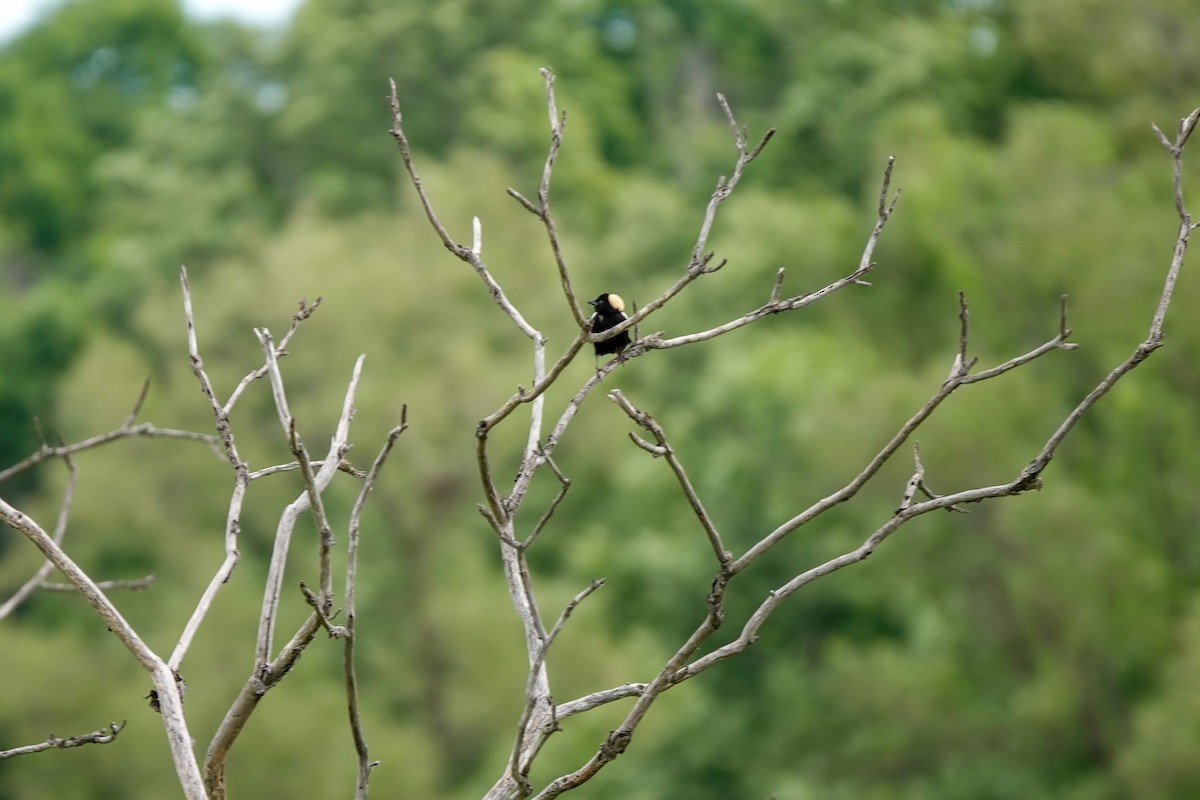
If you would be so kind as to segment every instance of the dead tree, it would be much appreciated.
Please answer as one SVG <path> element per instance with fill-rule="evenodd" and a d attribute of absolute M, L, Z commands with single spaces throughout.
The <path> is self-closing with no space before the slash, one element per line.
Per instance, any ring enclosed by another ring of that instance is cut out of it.
<path fill-rule="evenodd" d="M 321 459 L 311 457 L 292 414 L 278 363 L 297 328 L 318 306 L 301 303 L 286 334 L 277 343 L 266 328 L 255 330 L 264 359 L 222 399 L 208 377 L 201 354 L 186 271 L 181 271 L 188 359 L 213 415 L 215 435 L 169 430 L 136 421 L 146 389 L 125 422 L 114 431 L 73 444 L 44 445 L 28 459 L 0 473 L 0 481 L 49 459 L 62 457 L 71 473 L 53 534 L 0 498 L 0 519 L 26 537 L 46 557 L 46 564 L 0 608 L 1 617 L 47 583 L 48 572 L 58 569 L 152 676 L 151 704 L 161 713 L 179 780 L 188 799 L 225 798 L 224 765 L 229 752 L 263 695 L 279 683 L 322 629 L 343 646 L 349 728 L 358 758 L 356 797 L 366 798 L 372 761 L 358 713 L 355 662 L 355 577 L 362 506 L 406 421 L 390 431 L 369 468 L 359 470 L 345 459 L 363 356 L 353 366 L 335 435 Z M 576 607 L 604 584 L 600 577 L 582 588 L 550 622 L 539 603 L 528 553 L 543 534 L 572 482 L 554 462 L 554 453 L 586 399 L 602 385 L 604 377 L 649 355 L 715 339 L 773 314 L 798 310 L 849 286 L 870 286 L 864 278 L 876 268 L 872 256 L 900 195 L 891 192 L 892 158 L 883 171 L 875 221 L 858 262 L 823 288 L 785 296 L 785 271 L 780 268 L 761 305 L 703 330 L 670 336 L 659 330 L 642 337 L 595 371 L 553 415 L 546 408 L 546 391 L 588 344 L 635 331 L 693 283 L 726 265 L 707 246 L 719 208 L 772 137 L 771 130 L 753 147 L 722 96 L 717 98 L 731 129 L 736 155 L 730 175 L 721 177 L 701 215 L 695 243 L 675 281 L 619 325 L 594 335 L 581 307 L 550 205 L 551 179 L 567 119 L 555 102 L 553 74 L 544 69 L 551 141 L 535 200 L 509 188 L 509 194 L 543 223 L 566 310 L 579 332 L 551 362 L 545 338 L 509 299 L 483 255 L 483 224 L 475 218 L 470 246 L 455 241 L 440 220 L 416 170 L 405 133 L 395 84 L 391 90 L 392 134 L 429 222 L 447 249 L 477 272 L 488 294 L 531 345 L 532 367 L 522 386 L 474 428 L 482 515 L 493 530 L 512 605 L 522 625 L 528 662 L 523 709 L 515 721 L 511 754 L 485 798 L 552 798 L 580 786 L 625 751 L 642 721 L 661 694 L 753 645 L 767 619 L 789 596 L 816 580 L 862 560 L 907 522 L 924 514 L 1020 494 L 1042 487 L 1042 474 L 1075 424 L 1121 379 L 1162 345 L 1164 322 L 1194 224 L 1184 205 L 1181 168 L 1184 146 L 1200 118 L 1200 108 L 1181 120 L 1173 140 L 1154 128 L 1173 161 L 1175 204 L 1179 225 L 1163 288 L 1145 339 L 1067 414 L 1024 469 L 1007 482 L 940 495 L 928 488 L 919 449 L 913 445 L 914 466 L 893 513 L 857 547 L 797 575 L 769 592 L 745 619 L 726 620 L 725 597 L 729 584 L 786 538 L 833 507 L 852 499 L 906 444 L 943 401 L 962 386 L 989 380 L 1055 351 L 1073 349 L 1063 297 L 1053 334 L 1043 344 L 1000 364 L 979 370 L 970 350 L 969 308 L 959 294 L 959 335 L 947 378 L 844 487 L 796 512 L 741 553 L 730 552 L 662 424 L 617 389 L 607 393 L 642 433 L 629 433 L 632 443 L 668 465 L 695 516 L 696 546 L 712 550 L 713 578 L 695 593 L 696 626 L 654 674 L 562 702 L 555 701 L 546 656 Z M 132 436 L 193 439 L 209 444 L 229 466 L 232 479 L 222 558 L 171 653 L 166 658 L 148 647 L 107 598 L 106 590 L 144 585 L 97 582 L 68 557 L 61 546 L 70 512 L 77 452 Z M 259 620 L 254 666 L 201 759 L 196 754 L 183 706 L 183 661 L 217 593 L 239 563 L 240 510 L 252 484 L 270 476 L 298 471 L 304 487 L 280 513 Z M 634 702 L 619 726 L 597 743 L 594 754 L 575 769 L 537 787 L 529 772 L 544 743 L 570 718 L 624 698 Z M 267 377 L 280 427 L 295 460 L 251 472 L 236 447 L 229 415 L 245 390 Z M 318 587 L 300 586 L 310 615 L 281 647 L 276 642 L 285 563 L 296 524 L 307 513 L 318 530 Z M 362 481 L 347 527 L 347 558 L 339 609 L 331 560 L 332 528 L 321 499 L 338 471 Z M 538 470 L 549 470 L 561 487 L 533 522 L 520 527 L 516 519 Z M 0 758 L 115 739 L 123 726 L 114 723 L 91 733 L 0 751 Z M 496 464 L 490 446 L 493 433 L 501 426 L 527 426 L 518 464 Z M 737 634 L 717 644 L 713 638 L 727 621 L 738 627 Z"/>
<path fill-rule="evenodd" d="M 1029 464 L 1009 482 L 940 495 L 929 490 L 918 446 L 913 447 L 914 468 L 893 514 L 857 547 L 801 573 L 767 594 L 730 641 L 702 651 L 726 621 L 725 595 L 730 582 L 787 537 L 832 508 L 853 498 L 957 388 L 995 378 L 1056 350 L 1072 350 L 1065 295 L 1060 300 L 1056 332 L 1043 344 L 1000 364 L 979 370 L 969 347 L 969 308 L 959 292 L 960 335 L 946 380 L 844 487 L 795 513 L 740 554 L 730 552 L 661 424 L 616 389 L 606 393 L 643 433 L 629 433 L 633 444 L 667 463 L 696 518 L 697 536 L 713 554 L 713 578 L 695 594 L 697 626 L 653 676 L 562 702 L 555 701 L 545 657 L 576 606 L 604 584 L 601 578 L 582 588 L 549 626 L 539 605 L 527 556 L 571 484 L 554 463 L 553 454 L 582 404 L 608 374 L 652 353 L 709 341 L 774 314 L 798 310 L 847 287 L 869 285 L 863 278 L 877 266 L 871 257 L 900 196 L 890 193 L 894 157 L 884 167 L 875 220 L 858 263 L 843 276 L 816 290 L 784 297 L 785 270 L 779 269 L 762 305 L 704 330 L 672 336 L 657 331 L 639 339 L 590 377 L 550 422 L 546 419 L 545 393 L 584 346 L 637 328 L 693 283 L 727 264 L 708 249 L 708 238 L 720 205 L 733 193 L 750 163 L 762 152 L 775 131 L 770 130 L 753 146 L 722 95 L 716 97 L 732 132 L 736 156 L 729 176 L 720 176 L 700 219 L 695 245 L 675 281 L 622 324 L 593 334 L 580 306 L 549 202 L 552 173 L 563 138 L 567 114 L 557 109 L 552 72 L 544 70 L 551 140 L 535 200 L 511 188 L 507 192 L 543 223 L 567 310 L 579 328 L 573 342 L 547 367 L 546 341 L 507 297 L 484 258 L 482 224 L 475 218 L 470 246 L 454 240 L 438 216 L 417 171 L 405 132 L 395 83 L 391 85 L 392 133 L 428 220 L 448 251 L 475 270 L 494 301 L 532 345 L 530 387 L 518 386 L 512 396 L 476 426 L 478 475 L 484 501 L 479 510 L 495 533 L 512 605 L 523 626 L 529 669 L 525 698 L 508 763 L 486 796 L 487 800 L 531 797 L 547 800 L 582 785 L 625 751 L 641 722 L 662 692 L 743 651 L 758 639 L 760 628 L 785 599 L 815 580 L 863 560 L 906 522 L 930 512 L 1015 495 L 1042 487 L 1042 474 L 1077 421 L 1125 375 L 1163 344 L 1163 325 L 1193 225 L 1184 204 L 1181 177 L 1182 151 L 1200 116 L 1198 108 L 1181 121 L 1173 141 L 1154 128 L 1173 160 L 1175 203 L 1180 222 L 1164 287 L 1145 340 L 1064 418 Z M 538 788 L 529 781 L 530 769 L 542 746 L 567 718 L 623 698 L 636 698 L 631 709 L 585 763 Z M 493 464 L 488 441 L 501 424 L 528 424 L 526 443 L 511 483 L 502 485 L 500 476 L 512 474 L 512 464 Z M 549 468 L 562 488 L 531 526 L 521 531 L 515 521 L 535 472 Z"/>

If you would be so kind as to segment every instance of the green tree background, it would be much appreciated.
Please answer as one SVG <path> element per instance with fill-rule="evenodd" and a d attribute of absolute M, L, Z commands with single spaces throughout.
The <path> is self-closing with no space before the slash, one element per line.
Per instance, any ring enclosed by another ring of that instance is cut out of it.
<path fill-rule="evenodd" d="M 651 322 L 672 333 L 692 330 L 758 305 L 782 264 L 794 289 L 820 287 L 855 263 L 870 224 L 885 155 L 895 153 L 902 199 L 879 248 L 873 284 L 700 347 L 639 358 L 609 379 L 662 421 L 734 550 L 846 481 L 944 377 L 957 346 L 956 290 L 972 301 L 973 345 L 985 363 L 1001 361 L 1054 335 L 1059 294 L 1069 292 L 1077 352 L 1058 353 L 952 400 L 920 435 L 930 482 L 942 491 L 1012 478 L 1071 406 L 1144 335 L 1175 231 L 1168 162 L 1148 123 L 1168 126 L 1198 103 L 1200 12 L 1187 0 L 1124 4 L 1099 0 L 848 0 L 790 4 L 766 0 L 411 0 L 308 0 L 280 34 L 189 20 L 174 0 L 73 0 L 0 49 L 0 464 L 14 463 L 37 447 L 31 419 L 71 440 L 119 425 L 148 373 L 153 382 L 143 419 L 206 431 L 211 419 L 187 366 L 176 270 L 189 265 L 205 359 L 223 393 L 261 360 L 251 327 L 284 328 L 299 298 L 325 297 L 283 364 L 306 439 L 328 436 L 353 358 L 368 353 L 356 427 L 361 460 L 408 405 L 411 425 L 368 509 L 358 617 L 365 722 L 378 797 L 475 798 L 493 781 L 509 753 L 524 680 L 524 654 L 472 478 L 473 425 L 527 378 L 527 346 L 427 227 L 387 132 L 386 78 L 395 77 L 427 187 L 457 237 L 477 214 L 498 280 L 554 343 L 573 335 L 539 226 L 503 190 L 535 187 L 547 139 L 540 65 L 553 66 L 569 123 L 555 183 L 557 218 L 579 291 L 652 298 L 685 264 L 703 203 L 733 151 L 713 93 L 722 91 L 750 130 L 780 129 L 720 218 L 713 244 L 731 262 Z M 1185 270 L 1164 348 L 1095 410 L 1046 473 L 1046 491 L 912 524 L 868 562 L 803 590 L 773 617 L 753 649 L 666 696 L 620 761 L 576 793 L 583 798 L 1107 799 L 1200 797 L 1200 671 L 1199 329 L 1185 314 L 1200 302 L 1200 282 Z M 556 608 L 595 576 L 609 584 L 580 609 L 550 657 L 560 699 L 647 676 L 702 614 L 710 566 L 687 507 L 663 466 L 627 443 L 621 412 L 593 397 L 557 457 L 575 485 L 538 546 L 545 607 Z M 0 745 L 13 746 L 130 719 L 116 743 L 6 761 L 0 772 L 0 798 L 158 798 L 178 793 L 159 723 L 144 701 L 147 677 L 74 595 L 40 593 L 0 626 Z M 85 454 L 67 550 L 99 579 L 158 575 L 154 590 L 117 596 L 120 609 L 158 648 L 170 645 L 219 561 L 229 472 L 199 444 L 131 441 Z M 340 691 L 340 651 L 317 643 L 253 718 L 228 767 L 238 796 L 346 797 L 354 774 Z M 254 624 L 276 515 L 300 485 L 285 477 L 253 487 L 243 520 L 243 560 L 184 665 L 193 733 L 203 746 L 251 666 Z M 797 572 L 859 541 L 893 510 L 907 470 L 898 464 L 857 500 L 791 540 L 730 598 L 736 613 Z M 288 459 L 267 395 L 245 400 L 233 423 L 253 468 Z M 565 726 L 538 764 L 541 778 L 579 763 L 620 716 L 618 706 Z M 48 464 L 0 490 L 43 522 L 53 518 L 66 478 L 60 464 Z M 0 588 L 16 587 L 39 563 L 24 540 L 0 530 Z M 357 488 L 337 488 L 332 509 L 344 518 Z M 581 358 L 567 384 L 584 381 L 591 363 Z"/>

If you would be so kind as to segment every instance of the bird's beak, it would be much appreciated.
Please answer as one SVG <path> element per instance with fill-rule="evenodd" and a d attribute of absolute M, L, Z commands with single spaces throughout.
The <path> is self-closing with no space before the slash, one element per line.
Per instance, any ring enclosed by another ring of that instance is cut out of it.
<path fill-rule="evenodd" d="M 597 300 L 588 300 L 587 303 L 592 306 L 595 307 L 599 304 Z"/>

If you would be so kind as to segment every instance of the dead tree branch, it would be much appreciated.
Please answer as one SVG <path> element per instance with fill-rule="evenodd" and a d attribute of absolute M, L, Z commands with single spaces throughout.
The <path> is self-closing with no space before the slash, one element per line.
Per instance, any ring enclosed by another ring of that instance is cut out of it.
<path fill-rule="evenodd" d="M 634 416 L 652 435 L 658 444 L 642 443 L 650 452 L 666 458 L 694 510 L 717 559 L 722 578 L 713 582 L 706 625 L 711 629 L 693 636 L 679 651 L 659 677 L 647 684 L 632 684 L 558 706 L 551 701 L 544 654 L 554 635 L 542 622 L 525 553 L 541 533 L 571 483 L 553 464 L 553 452 L 585 400 L 610 372 L 653 350 L 662 350 L 715 338 L 772 314 L 800 309 L 851 284 L 866 284 L 862 277 L 875 266 L 871 256 L 896 203 L 899 194 L 889 194 L 893 160 L 885 168 L 875 226 L 869 235 L 859 265 L 847 275 L 814 292 L 781 299 L 782 269 L 778 274 L 766 305 L 710 330 L 666 340 L 657 332 L 634 343 L 619 356 L 596 370 L 567 402 L 549 432 L 543 435 L 544 392 L 557 381 L 585 344 L 605 339 L 632 328 L 664 306 L 697 279 L 726 265 L 706 249 L 718 209 L 739 183 L 747 166 L 761 153 L 775 131 L 770 129 L 753 148 L 723 96 L 716 98 L 732 132 L 737 156 L 729 176 L 721 176 L 704 210 L 697 235 L 682 275 L 617 327 L 592 335 L 579 307 L 548 200 L 553 170 L 561 144 L 565 113 L 559 111 L 555 98 L 553 73 L 543 70 L 552 137 L 535 203 L 511 188 L 507 192 L 543 222 L 562 288 L 579 333 L 548 369 L 545 363 L 544 338 L 513 308 L 480 254 L 480 223 L 474 221 L 475 241 L 470 249 L 454 241 L 437 215 L 415 167 L 403 126 L 396 86 L 391 84 L 392 135 L 428 220 L 448 250 L 476 270 L 493 298 L 534 344 L 534 373 L 529 388 L 522 387 L 476 426 L 476 460 L 484 502 L 479 509 L 497 536 L 510 598 L 524 630 L 530 668 L 525 707 L 518 726 L 518 738 L 505 773 L 487 795 L 489 799 L 530 796 L 529 766 L 547 737 L 557 729 L 557 720 L 621 697 L 639 696 L 629 734 L 660 692 L 671 686 L 673 673 L 683 668 L 709 634 L 721 624 L 723 588 L 737 563 L 725 547 L 715 525 L 661 429 L 648 415 Z M 489 449 L 490 433 L 525 403 L 531 406 L 526 444 L 510 492 L 503 496 Z M 517 532 L 515 520 L 536 470 L 549 463 L 562 487 L 526 536 Z M 616 756 L 624 747 L 619 738 L 608 741 L 601 764 Z M 640 415 L 630 404 L 627 413 Z"/>
<path fill-rule="evenodd" d="M 728 582 L 783 538 L 857 492 L 956 388 L 1000 376 L 1055 349 L 1075 349 L 1068 341 L 1065 297 L 1061 302 L 1058 335 L 1036 349 L 980 373 L 969 374 L 977 360 L 968 355 L 968 308 L 960 292 L 960 344 L 946 382 L 849 484 L 772 531 L 730 565 L 722 564 L 707 599 L 708 610 L 699 626 L 648 684 L 631 684 L 564 704 L 564 708 L 587 708 L 629 695 L 637 698 L 633 709 L 585 764 L 551 782 L 534 800 L 548 800 L 583 784 L 624 751 L 644 713 L 659 693 L 745 650 L 758 639 L 761 627 L 786 598 L 814 581 L 867 558 L 887 538 L 912 519 L 935 510 L 961 510 L 961 505 L 1019 494 L 1042 487 L 1041 474 L 1076 421 L 1121 379 L 1162 344 L 1162 329 L 1193 225 L 1183 203 L 1179 179 L 1183 146 L 1200 116 L 1200 108 L 1182 120 L 1175 144 L 1160 136 L 1174 160 L 1176 181 L 1175 192 L 1180 224 L 1167 277 L 1155 310 L 1147 338 L 1067 415 L 1031 463 L 1009 483 L 973 488 L 938 497 L 924 487 L 925 471 L 918 448 L 914 448 L 915 469 L 905 488 L 899 508 L 858 547 L 799 574 L 770 593 L 745 622 L 739 635 L 732 641 L 683 665 L 719 625 L 723 615 L 722 594 Z M 638 424 L 654 432 L 659 445 L 647 448 L 655 456 L 669 452 L 669 445 L 656 431 L 651 418 L 614 393 L 617 401 Z M 929 500 L 913 502 L 917 490 L 922 488 Z"/>
<path fill-rule="evenodd" d="M 192 741 L 183 712 L 181 695 L 177 686 L 175 673 L 140 637 L 96 584 L 33 519 L 0 499 L 0 520 L 27 537 L 95 610 L 107 628 L 115 634 L 151 676 L 159 701 L 162 718 L 174 764 L 186 797 L 190 800 L 206 800 L 206 794 L 196 760 L 191 750 Z"/>
<path fill-rule="evenodd" d="M 979 372 L 969 350 L 969 309 L 964 295 L 959 296 L 960 333 L 957 351 L 946 380 L 846 485 L 769 531 L 737 558 L 727 551 L 714 523 L 660 425 L 616 390 L 609 395 L 637 424 L 652 434 L 649 441 L 631 435 L 634 442 L 653 456 L 666 458 L 718 561 L 702 621 L 651 681 L 608 689 L 558 706 L 551 703 L 543 655 L 551 637 L 542 624 L 524 555 L 561 498 L 561 492 L 524 539 L 515 529 L 514 516 L 538 467 L 551 461 L 555 448 L 584 401 L 608 373 L 645 354 L 713 339 L 779 312 L 800 309 L 849 285 L 868 285 L 863 277 L 874 268 L 873 253 L 900 196 L 890 190 L 895 158 L 888 158 L 881 182 L 875 220 L 856 268 L 815 292 L 783 298 L 784 269 L 778 271 L 764 305 L 707 330 L 667 338 L 657 332 L 639 340 L 591 376 L 569 400 L 548 435 L 540 439 L 543 394 L 584 345 L 632 329 L 702 276 L 723 267 L 706 248 L 717 210 L 739 182 L 747 165 L 762 152 L 773 131 L 752 148 L 723 96 L 717 99 L 733 134 L 737 158 L 729 177 L 721 176 L 704 211 L 697 237 L 684 271 L 670 286 L 616 327 L 591 335 L 579 311 L 547 199 L 553 166 L 561 143 L 563 117 L 555 104 L 552 73 L 544 71 L 551 124 L 551 143 L 536 204 L 511 188 L 508 193 L 543 221 L 567 302 L 581 332 L 549 370 L 543 370 L 541 337 L 534 337 L 537 368 L 530 390 L 522 388 L 477 426 L 477 461 L 485 499 L 484 515 L 497 534 L 511 599 L 524 626 L 531 670 L 515 745 L 505 772 L 485 797 L 491 800 L 514 797 L 547 800 L 583 784 L 624 751 L 645 714 L 661 693 L 752 644 L 767 617 L 783 600 L 808 583 L 867 557 L 881 542 L 909 520 L 938 509 L 963 511 L 964 504 L 1020 493 L 1041 486 L 1040 475 L 1075 422 L 1124 375 L 1161 344 L 1162 325 L 1193 223 L 1183 204 L 1180 162 L 1183 146 L 1200 118 L 1200 110 L 1182 120 L 1174 143 L 1159 135 L 1175 161 L 1175 196 L 1181 224 L 1167 281 L 1147 340 L 1071 412 L 1029 466 L 1009 483 L 939 495 L 929 489 L 919 449 L 914 445 L 914 470 L 894 515 L 856 548 L 796 576 L 768 596 L 745 622 L 737 639 L 697 656 L 725 618 L 724 596 L 728 583 L 790 534 L 858 493 L 950 395 L 963 386 L 990 380 L 1057 350 L 1073 350 L 1066 315 L 1066 297 L 1062 298 L 1056 335 L 1034 349 Z M 633 709 L 585 764 L 547 784 L 536 796 L 528 778 L 532 759 L 563 718 L 627 696 L 636 698 Z M 535 403 L 528 440 L 511 492 L 502 499 L 488 450 L 488 434 L 524 403 Z M 392 88 L 393 133 L 411 179 L 431 223 L 449 249 L 476 269 L 490 288 L 496 283 L 475 253 L 452 242 L 435 215 L 410 158 L 393 83 Z M 555 469 L 565 491 L 569 482 Z"/>
<path fill-rule="evenodd" d="M 94 731 L 65 739 L 55 736 L 52 732 L 44 742 L 6 750 L 0 750 L 0 760 L 22 755 L 26 755 L 51 749 L 64 749 L 76 747 L 88 744 L 106 744 L 115 740 L 120 731 L 124 729 L 126 723 L 111 722 L 108 726 Z"/>

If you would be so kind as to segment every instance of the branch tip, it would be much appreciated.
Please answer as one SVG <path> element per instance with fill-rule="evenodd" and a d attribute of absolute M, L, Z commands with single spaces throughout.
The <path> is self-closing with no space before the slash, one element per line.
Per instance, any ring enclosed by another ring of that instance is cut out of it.
<path fill-rule="evenodd" d="M 967 351 L 968 351 L 969 329 L 969 308 L 965 298 L 965 294 L 961 289 L 958 293 L 960 328 L 960 342 L 958 362 L 961 371 L 964 375 L 969 369 Z M 973 365 L 974 361 L 970 363 Z"/>

